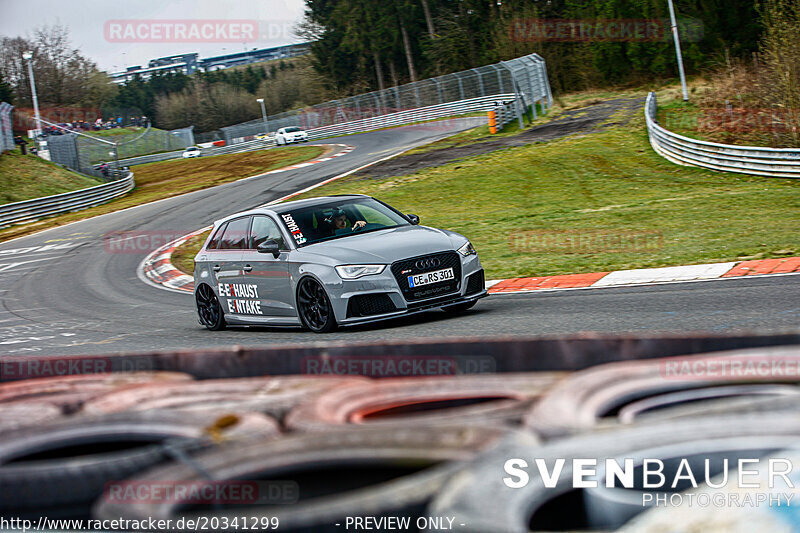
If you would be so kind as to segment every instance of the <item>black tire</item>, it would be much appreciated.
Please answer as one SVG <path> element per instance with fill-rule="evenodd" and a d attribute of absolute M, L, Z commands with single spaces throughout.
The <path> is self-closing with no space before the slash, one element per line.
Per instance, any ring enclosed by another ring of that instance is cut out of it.
<path fill-rule="evenodd" d="M 685 361 L 691 361 L 693 365 L 716 364 L 718 368 L 720 361 L 749 361 L 766 362 L 777 361 L 787 365 L 800 362 L 800 349 L 795 346 L 788 346 L 717 352 L 660 359 L 610 363 L 576 372 L 548 391 L 526 416 L 525 425 L 545 438 L 557 438 L 602 427 L 608 427 L 631 422 L 635 416 L 644 415 L 648 412 L 691 403 L 700 408 L 703 400 L 715 402 L 721 398 L 745 398 L 756 399 L 767 396 L 780 397 L 797 387 L 800 380 L 790 372 L 780 375 L 752 375 L 748 373 L 715 376 L 709 375 L 700 379 L 690 375 L 684 378 L 671 374 L 669 369 L 680 368 Z"/>
<path fill-rule="evenodd" d="M 204 326 L 209 330 L 214 331 L 219 331 L 225 329 L 226 325 L 224 314 L 217 297 L 213 290 L 209 285 L 201 284 L 196 291 L 196 305 L 200 322 Z"/>
<path fill-rule="evenodd" d="M 233 436 L 262 440 L 280 434 L 275 420 L 255 413 L 220 417 L 185 413 L 133 412 L 94 417 L 74 416 L 58 422 L 42 424 L 4 433 L 0 446 L 0 514 L 37 513 L 48 515 L 49 508 L 56 508 L 61 513 L 85 517 L 92 502 L 102 495 L 106 483 L 125 479 L 173 457 L 169 447 L 176 447 L 187 453 L 211 446 L 218 440 Z"/>
<path fill-rule="evenodd" d="M 442 310 L 448 313 L 457 314 L 465 312 L 473 307 L 477 303 L 477 299 L 473 301 L 459 304 L 443 307 L 442 306 Z"/>
<path fill-rule="evenodd" d="M 341 532 L 343 528 L 335 525 L 349 516 L 412 516 L 411 526 L 454 469 L 480 452 L 489 449 L 513 431 L 505 428 L 458 425 L 411 429 L 401 428 L 388 432 L 379 428 L 329 432 L 322 438 L 314 433 L 261 442 L 234 443 L 194 456 L 195 463 L 214 480 L 293 480 L 284 483 L 296 483 L 292 494 L 301 496 L 300 502 L 286 501 L 292 505 L 271 505 L 269 500 L 246 509 L 250 515 L 278 517 L 281 531 L 311 533 Z M 148 502 L 120 503 L 99 500 L 92 511 L 95 518 L 174 518 L 199 514 L 196 509 L 187 509 L 178 502 Z M 132 480 L 133 483 L 160 483 L 175 484 L 198 479 L 198 470 L 191 465 L 176 462 L 150 471 Z M 202 515 L 208 518 L 241 515 L 241 506 L 231 505 L 220 508 L 202 509 Z"/>
<path fill-rule="evenodd" d="M 176 372 L 119 372 L 113 373 L 60 376 L 24 380 L 0 384 L 0 410 L 4 409 L 9 403 L 32 402 L 50 403 L 66 414 L 74 413 L 87 401 L 114 390 L 128 386 L 154 383 L 158 386 L 163 386 L 165 382 L 186 381 L 194 381 L 190 375 Z"/>
<path fill-rule="evenodd" d="M 316 333 L 327 333 L 335 330 L 337 325 L 332 306 L 330 301 L 323 287 L 314 278 L 308 277 L 303 277 L 298 284 L 297 293 L 297 307 L 298 313 L 304 326 Z"/>
<path fill-rule="evenodd" d="M 356 377 L 310 376 L 277 376 L 260 378 L 219 379 L 174 383 L 163 383 L 130 387 L 111 392 L 86 403 L 82 411 L 91 414 L 105 414 L 124 411 L 154 411 L 175 410 L 212 413 L 253 411 L 269 415 L 279 420 L 288 412 L 302 402 L 309 401 L 332 388 L 346 384 L 356 385 L 369 382 L 366 378 Z"/>
<path fill-rule="evenodd" d="M 453 375 L 434 377 L 409 377 L 389 378 L 335 387 L 300 404 L 288 414 L 283 424 L 291 431 L 324 431 L 348 424 L 417 427 L 428 424 L 456 423 L 467 419 L 470 423 L 519 425 L 522 417 L 531 404 L 563 377 L 563 372 L 538 372 L 540 373 Z"/>

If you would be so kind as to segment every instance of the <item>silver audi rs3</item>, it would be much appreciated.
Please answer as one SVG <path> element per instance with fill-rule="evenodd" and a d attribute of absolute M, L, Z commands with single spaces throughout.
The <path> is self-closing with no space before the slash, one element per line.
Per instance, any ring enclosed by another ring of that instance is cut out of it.
<path fill-rule="evenodd" d="M 454 232 L 421 226 L 416 215 L 405 215 L 379 200 L 363 195 L 325 197 L 289 202 L 239 213 L 217 221 L 195 260 L 195 297 L 200 323 L 210 330 L 219 330 L 228 325 L 304 326 L 315 332 L 329 332 L 337 327 L 387 319 L 437 308 L 450 312 L 464 312 L 486 295 L 484 275 L 477 253 L 467 238 Z"/>

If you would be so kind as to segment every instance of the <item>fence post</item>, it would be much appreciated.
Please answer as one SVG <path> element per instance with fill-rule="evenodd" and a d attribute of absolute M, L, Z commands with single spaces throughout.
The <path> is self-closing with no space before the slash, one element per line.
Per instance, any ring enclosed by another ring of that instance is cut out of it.
<path fill-rule="evenodd" d="M 485 96 L 485 91 L 481 73 L 479 69 L 471 69 L 477 74 L 479 89 L 480 87 L 481 96 Z"/>

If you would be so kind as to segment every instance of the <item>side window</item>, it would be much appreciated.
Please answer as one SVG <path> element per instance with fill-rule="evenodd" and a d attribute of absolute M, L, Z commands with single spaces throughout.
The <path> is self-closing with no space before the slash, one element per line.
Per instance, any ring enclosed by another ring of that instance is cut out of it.
<path fill-rule="evenodd" d="M 242 250 L 246 248 L 249 232 L 250 216 L 229 221 L 217 249 L 222 250 Z"/>
<path fill-rule="evenodd" d="M 270 218 L 266 216 L 254 216 L 251 231 L 250 249 L 256 249 L 259 245 L 268 240 L 275 240 L 279 245 L 282 250 L 287 249 L 283 237 L 279 228 L 275 222 Z"/>
<path fill-rule="evenodd" d="M 206 249 L 209 250 L 217 249 L 222 236 L 227 226 L 227 222 L 218 228 L 218 229 L 211 240 L 210 240 L 208 245 Z"/>

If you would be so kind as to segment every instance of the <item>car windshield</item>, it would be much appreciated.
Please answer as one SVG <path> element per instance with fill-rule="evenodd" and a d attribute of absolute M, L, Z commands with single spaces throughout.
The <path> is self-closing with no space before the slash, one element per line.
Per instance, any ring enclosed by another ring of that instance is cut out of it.
<path fill-rule="evenodd" d="M 286 134 L 287 133 L 296 132 L 302 131 L 302 129 L 298 127 L 289 127 L 285 129 Z"/>
<path fill-rule="evenodd" d="M 360 198 L 347 200 L 332 201 L 282 212 L 280 217 L 298 246 L 305 246 L 316 243 L 410 224 L 403 215 L 372 198 Z"/>

